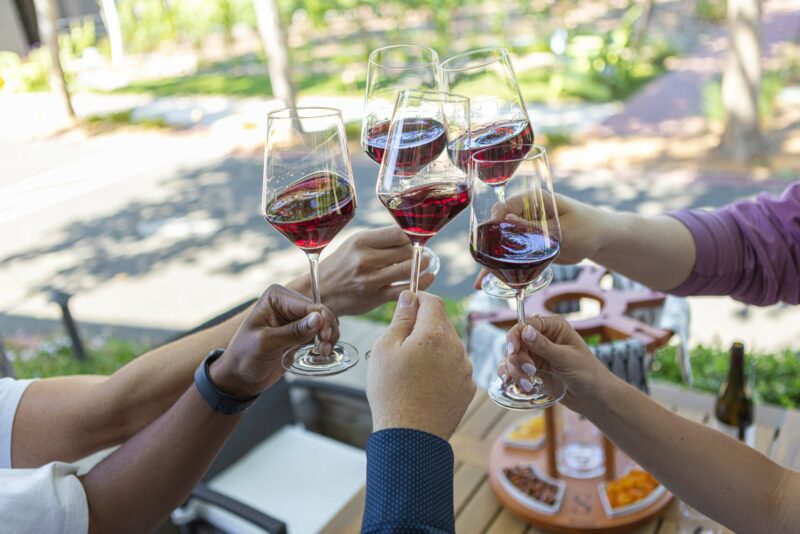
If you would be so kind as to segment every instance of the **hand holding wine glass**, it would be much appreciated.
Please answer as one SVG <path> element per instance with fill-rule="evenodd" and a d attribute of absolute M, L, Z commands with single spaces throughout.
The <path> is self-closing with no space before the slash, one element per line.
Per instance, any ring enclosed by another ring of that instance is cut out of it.
<path fill-rule="evenodd" d="M 321 305 L 318 270 L 320 253 L 355 214 L 356 199 L 349 156 L 341 113 L 333 108 L 288 108 L 269 113 L 267 139 L 265 152 L 262 212 L 266 220 L 296 246 L 305 252 L 310 263 L 312 292 L 314 304 Z M 358 362 L 358 351 L 352 346 L 342 341 L 331 347 L 317 343 L 305 345 L 294 351 L 287 352 L 282 363 L 285 369 L 296 374 L 312 376 L 324 376 L 341 372 Z"/>
<path fill-rule="evenodd" d="M 471 193 L 471 184 L 467 173 L 452 162 L 445 149 L 448 140 L 469 134 L 469 101 L 465 97 L 443 93 L 419 91 L 403 91 L 399 94 L 387 136 L 386 149 L 383 155 L 376 188 L 378 198 L 409 237 L 413 246 L 411 290 L 417 292 L 421 247 L 469 204 Z"/>
<path fill-rule="evenodd" d="M 504 183 L 505 195 L 500 195 L 497 188 L 480 180 L 475 180 L 471 213 L 470 236 L 470 250 L 474 259 L 491 273 L 514 290 L 517 305 L 518 325 L 525 325 L 524 297 L 526 287 L 538 280 L 559 253 L 561 234 L 545 149 L 537 145 L 523 147 L 524 154 L 511 160 L 515 166 L 515 171 Z M 515 383 L 498 379 L 489 388 L 490 398 L 506 408 L 520 410 L 542 408 L 558 403 L 564 394 L 564 385 L 550 373 L 538 372 L 531 366 L 527 376 L 521 378 Z M 479 175 L 481 168 L 495 166 L 492 149 L 474 152 L 471 159 L 473 175 Z"/>

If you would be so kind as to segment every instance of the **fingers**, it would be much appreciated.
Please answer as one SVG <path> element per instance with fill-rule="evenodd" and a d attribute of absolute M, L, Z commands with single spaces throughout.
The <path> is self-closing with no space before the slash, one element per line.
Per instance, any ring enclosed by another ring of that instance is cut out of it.
<path fill-rule="evenodd" d="M 409 290 L 409 284 L 394 286 L 386 286 L 379 292 L 380 298 L 376 305 L 382 304 L 386 302 L 397 301 L 402 292 Z M 420 276 L 418 283 L 418 290 L 423 291 L 430 287 L 435 280 L 435 276 L 432 272 L 427 274 Z"/>
<path fill-rule="evenodd" d="M 309 342 L 314 339 L 323 328 L 324 323 L 321 312 L 316 311 L 312 311 L 309 315 L 303 318 L 273 329 L 270 333 L 268 341 L 270 345 L 269 349 L 284 348 L 288 348 Z M 320 351 L 327 355 L 327 352 L 323 352 L 322 347 L 320 347 Z M 329 353 L 330 347 L 327 348 Z"/>
<path fill-rule="evenodd" d="M 408 280 L 411 274 L 412 264 L 412 260 L 410 256 L 406 256 L 405 260 L 385 267 L 376 272 L 374 280 L 382 286 L 391 284 L 398 281 Z M 430 257 L 423 255 L 421 259 L 420 271 L 424 271 L 430 264 Z"/>
<path fill-rule="evenodd" d="M 537 361 L 540 367 L 545 361 L 555 368 L 563 367 L 578 344 L 583 345 L 583 341 L 566 320 L 559 316 L 543 317 L 536 317 L 528 318 L 527 325 L 523 328 L 516 324 L 507 334 L 508 350 L 507 373 L 524 388 L 525 384 L 521 381 L 524 377 L 534 374 L 537 367 Z"/>
<path fill-rule="evenodd" d="M 350 239 L 355 239 L 358 243 L 367 247 L 381 249 L 396 247 L 409 244 L 408 236 L 397 226 L 391 226 L 372 230 L 368 230 L 357 233 Z"/>
<path fill-rule="evenodd" d="M 446 325 L 453 326 L 449 324 L 449 319 L 447 318 L 445 306 L 441 298 L 427 293 L 418 293 L 419 305 L 419 309 L 417 313 L 417 326 L 414 330 L 415 335 L 425 336 L 427 331 L 444 327 Z"/>
<path fill-rule="evenodd" d="M 410 335 L 414 329 L 418 315 L 419 299 L 410 291 L 404 290 L 399 297 L 397 306 L 392 321 L 384 334 L 383 338 L 391 343 L 400 344 Z"/>

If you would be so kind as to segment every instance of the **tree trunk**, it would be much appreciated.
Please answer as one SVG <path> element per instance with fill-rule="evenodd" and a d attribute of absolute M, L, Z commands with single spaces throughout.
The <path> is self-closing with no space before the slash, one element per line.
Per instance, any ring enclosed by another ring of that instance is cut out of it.
<path fill-rule="evenodd" d="M 652 19 L 654 8 L 655 0 L 644 0 L 643 5 L 643 10 L 641 15 L 634 25 L 634 32 L 633 47 L 638 50 L 644 44 Z"/>
<path fill-rule="evenodd" d="M 118 67 L 124 59 L 124 50 L 122 34 L 117 7 L 114 0 L 99 0 L 103 21 L 107 31 L 111 47 L 111 61 L 113 66 Z"/>
<path fill-rule="evenodd" d="M 277 0 L 254 0 L 258 29 L 263 42 L 268 65 L 268 69 L 273 95 L 284 103 L 285 107 L 296 108 L 296 89 L 292 82 L 287 38 L 280 21 Z"/>
<path fill-rule="evenodd" d="M 48 49 L 51 57 L 50 68 L 50 79 L 51 89 L 59 93 L 63 99 L 66 112 L 73 121 L 76 117 L 62 67 L 59 52 L 57 24 L 57 14 L 55 0 L 34 0 L 36 11 L 40 38 L 42 42 Z"/>
<path fill-rule="evenodd" d="M 727 14 L 729 30 L 729 49 L 722 81 L 722 99 L 726 114 L 725 127 L 721 144 L 722 154 L 739 163 L 750 161 L 762 155 L 765 147 L 760 130 L 758 105 L 761 77 L 761 7 L 760 0 L 728 0 Z"/>

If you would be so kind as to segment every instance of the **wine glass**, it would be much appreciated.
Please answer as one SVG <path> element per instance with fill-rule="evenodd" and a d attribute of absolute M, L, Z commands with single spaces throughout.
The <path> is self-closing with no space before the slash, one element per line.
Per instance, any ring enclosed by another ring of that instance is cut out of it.
<path fill-rule="evenodd" d="M 356 208 L 356 195 L 342 117 L 339 109 L 320 107 L 302 107 L 277 110 L 268 115 L 263 181 L 262 212 L 266 220 L 277 230 L 306 253 L 310 264 L 313 298 L 316 305 L 321 303 L 318 268 L 320 254 L 341 229 L 353 218 Z M 282 362 L 284 368 L 291 373 L 307 376 L 325 376 L 339 373 L 356 364 L 359 356 L 356 347 L 341 341 L 326 355 L 320 353 L 317 341 L 286 352 Z"/>
<path fill-rule="evenodd" d="M 513 159 L 501 154 L 502 159 L 497 159 L 497 153 L 492 147 L 472 153 L 472 174 L 477 177 L 482 172 L 488 172 L 500 162 L 514 164 L 515 170 L 506 180 L 504 186 L 505 195 L 501 195 L 497 187 L 478 179 L 474 179 L 470 227 L 470 251 L 476 261 L 515 291 L 518 324 L 525 325 L 524 288 L 543 274 L 560 250 L 561 233 L 546 153 L 543 147 L 536 145 L 520 147 L 519 155 Z M 489 386 L 489 395 L 498 404 L 509 409 L 522 410 L 544 408 L 558 403 L 565 394 L 565 386 L 550 372 L 539 371 L 527 378 L 533 387 L 527 393 L 517 383 L 504 384 L 500 377 Z"/>
<path fill-rule="evenodd" d="M 361 146 L 369 157 L 379 164 L 385 149 L 388 130 L 398 91 L 405 89 L 440 91 L 441 87 L 441 71 L 439 65 L 440 61 L 437 52 L 431 48 L 419 45 L 393 45 L 371 51 L 368 62 L 367 77 L 361 135 Z M 437 255 L 429 247 L 422 247 L 422 254 L 429 259 L 428 268 L 420 275 L 432 272 L 436 274 L 440 261 Z M 398 281 L 394 285 L 407 285 L 410 281 Z"/>
<path fill-rule="evenodd" d="M 377 196 L 412 242 L 413 250 L 410 289 L 416 293 L 418 286 L 421 247 L 451 220 L 469 205 L 471 194 L 471 182 L 468 171 L 454 164 L 446 151 L 447 141 L 468 134 L 470 126 L 469 117 L 469 100 L 463 96 L 431 91 L 404 90 L 399 93 L 387 133 L 386 142 L 376 187 Z"/>
<path fill-rule="evenodd" d="M 504 48 L 484 48 L 463 53 L 445 60 L 441 66 L 444 89 L 470 97 L 472 130 L 469 138 L 454 139 L 449 142 L 461 150 L 461 160 L 457 163 L 464 168 L 469 164 L 470 156 L 478 150 L 490 150 L 491 158 L 497 162 L 483 167 L 475 178 L 495 188 L 498 198 L 502 199 L 505 193 L 505 182 L 514 172 L 526 150 L 534 141 L 534 133 L 509 56 L 508 50 Z M 489 295 L 502 298 L 513 298 L 516 292 L 491 274 L 483 280 L 482 289 Z M 538 287 L 546 286 L 551 280 L 541 279 L 536 285 L 526 289 L 526 294 L 531 294 Z"/>

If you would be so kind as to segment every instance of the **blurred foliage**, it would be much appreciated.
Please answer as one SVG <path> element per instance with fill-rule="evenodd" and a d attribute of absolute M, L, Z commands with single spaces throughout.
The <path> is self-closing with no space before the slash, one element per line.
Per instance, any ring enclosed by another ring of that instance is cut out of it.
<path fill-rule="evenodd" d="M 94 21 L 90 16 L 81 21 L 71 23 L 68 32 L 59 35 L 59 46 L 62 59 L 69 59 L 81 57 L 87 49 L 96 47 L 97 43 L 96 30 Z"/>
<path fill-rule="evenodd" d="M 785 85 L 787 80 L 786 74 L 782 70 L 763 73 L 759 98 L 759 114 L 762 120 L 768 119 L 772 117 L 775 109 L 775 105 L 778 95 Z M 722 98 L 721 83 L 718 79 L 705 83 L 702 89 L 702 102 L 705 115 L 710 122 L 725 123 L 725 110 Z"/>
<path fill-rule="evenodd" d="M 721 23 L 725 21 L 727 14 L 727 0 L 698 0 L 696 9 L 697 17 L 702 20 L 715 23 Z"/>
<path fill-rule="evenodd" d="M 118 0 L 118 7 L 124 42 L 130 51 L 137 52 L 154 50 L 164 43 L 179 41 L 186 42 L 199 46 L 206 37 L 215 32 L 222 32 L 229 43 L 232 38 L 233 29 L 238 22 L 255 27 L 255 15 L 252 0 Z"/>
<path fill-rule="evenodd" d="M 747 354 L 747 368 L 752 387 L 758 401 L 794 408 L 800 407 L 800 358 L 797 353 L 788 349 L 782 352 L 774 354 L 760 353 Z M 693 388 L 713 393 L 717 392 L 728 373 L 729 361 L 729 353 L 727 349 L 699 345 L 691 350 L 691 362 L 694 379 Z M 657 351 L 652 365 L 650 377 L 677 383 L 682 383 L 680 371 L 676 357 L 676 347 L 669 346 Z"/>
<path fill-rule="evenodd" d="M 16 346 L 12 341 L 8 341 L 7 351 L 11 358 L 18 378 L 22 379 L 81 374 L 91 374 L 108 375 L 146 351 L 146 347 L 132 341 L 110 338 L 104 340 L 90 350 L 86 360 L 81 361 L 75 358 L 67 339 L 59 339 L 42 343 L 34 349 L 26 349 Z"/>

